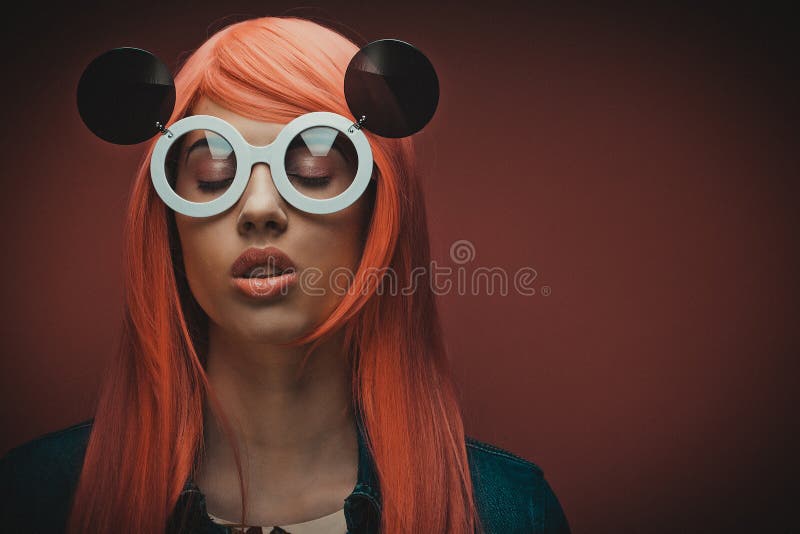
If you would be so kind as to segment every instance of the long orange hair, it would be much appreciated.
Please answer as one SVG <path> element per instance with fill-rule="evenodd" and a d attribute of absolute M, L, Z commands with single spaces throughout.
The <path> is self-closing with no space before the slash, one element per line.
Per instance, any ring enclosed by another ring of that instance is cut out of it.
<path fill-rule="evenodd" d="M 409 286 L 414 268 L 431 264 L 423 194 L 415 166 L 412 139 L 384 139 L 365 131 L 373 150 L 376 172 L 374 206 L 361 260 L 349 290 L 332 314 L 314 331 L 293 343 L 313 347 L 337 330 L 344 328 L 345 349 L 352 371 L 352 395 L 367 430 L 366 442 L 375 461 L 382 498 L 381 531 L 390 534 L 405 532 L 472 533 L 481 526 L 474 504 L 460 407 L 443 343 L 434 293 L 426 283 L 407 295 L 400 291 L 377 291 L 376 275 L 390 268 L 398 287 Z M 192 296 L 185 278 L 173 214 L 159 198 L 150 183 L 149 163 L 154 141 L 139 167 L 132 188 L 124 231 L 125 311 L 118 353 L 109 365 L 100 392 L 93 427 L 69 520 L 69 532 L 163 532 L 188 476 L 193 472 L 202 449 L 204 400 L 231 440 L 230 426 L 205 375 L 204 345 L 208 320 Z M 185 61 L 175 79 L 178 95 L 171 123 L 187 115 L 201 94 L 242 115 L 265 121 L 285 123 L 304 113 L 327 110 L 350 117 L 343 91 L 344 70 L 359 47 L 338 32 L 308 20 L 292 17 L 267 17 L 237 22 L 213 35 Z M 246 498 L 239 455 L 236 451 L 242 497 L 242 523 L 246 522 Z"/>

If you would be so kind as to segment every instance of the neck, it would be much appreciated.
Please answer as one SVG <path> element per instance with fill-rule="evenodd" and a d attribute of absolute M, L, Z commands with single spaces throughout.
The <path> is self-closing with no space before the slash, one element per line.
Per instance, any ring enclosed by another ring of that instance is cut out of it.
<path fill-rule="evenodd" d="M 252 477 L 268 476 L 270 480 L 295 480 L 299 474 L 339 466 L 350 480 L 357 464 L 357 445 L 351 393 L 351 373 L 342 343 L 343 335 L 335 335 L 323 343 L 310 355 L 302 373 L 299 368 L 307 347 L 285 347 L 255 343 L 231 336 L 209 323 L 209 343 L 206 364 L 208 378 L 229 420 L 242 454 L 243 468 Z M 232 451 L 220 427 L 207 409 L 204 428 L 205 452 L 199 478 L 235 476 L 236 469 Z"/>

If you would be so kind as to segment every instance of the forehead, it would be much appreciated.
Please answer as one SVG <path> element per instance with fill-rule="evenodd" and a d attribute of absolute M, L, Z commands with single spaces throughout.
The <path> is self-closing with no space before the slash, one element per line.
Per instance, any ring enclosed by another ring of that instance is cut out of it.
<path fill-rule="evenodd" d="M 261 121 L 242 116 L 226 108 L 222 105 L 202 95 L 190 112 L 194 115 L 211 115 L 222 119 L 229 123 L 240 132 L 247 142 L 256 146 L 262 146 L 273 142 L 285 124 Z"/>

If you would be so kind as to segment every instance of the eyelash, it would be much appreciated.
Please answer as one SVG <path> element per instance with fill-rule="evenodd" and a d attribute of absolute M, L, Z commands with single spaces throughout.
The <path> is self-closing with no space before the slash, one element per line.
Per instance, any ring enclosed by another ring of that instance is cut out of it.
<path fill-rule="evenodd" d="M 199 190 L 211 192 L 227 188 L 233 180 L 233 178 L 228 178 L 228 179 L 216 181 L 204 181 L 198 180 L 197 186 Z"/>
<path fill-rule="evenodd" d="M 300 180 L 305 186 L 314 187 L 318 187 L 327 185 L 331 177 L 326 176 L 316 177 L 308 177 L 300 175 L 294 174 L 288 174 L 289 177 L 294 177 Z"/>
<path fill-rule="evenodd" d="M 200 190 L 209 192 L 227 188 L 233 180 L 233 178 L 227 178 L 229 179 L 214 181 L 205 181 L 199 180 L 197 185 Z M 330 178 L 326 176 L 322 177 L 309 177 L 293 174 L 289 174 L 288 176 L 297 178 L 303 182 L 303 185 L 311 187 L 318 187 L 326 185 L 329 181 Z"/>

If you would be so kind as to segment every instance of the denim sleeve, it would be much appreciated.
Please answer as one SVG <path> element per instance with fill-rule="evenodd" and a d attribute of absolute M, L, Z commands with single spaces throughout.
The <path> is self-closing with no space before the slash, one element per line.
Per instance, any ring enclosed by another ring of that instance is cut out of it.
<path fill-rule="evenodd" d="M 35 510 L 30 508 L 31 504 L 25 483 L 25 468 L 20 466 L 18 450 L 12 450 L 0 459 L 0 525 L 9 532 L 26 532 L 26 525 L 29 530 L 33 524 L 34 513 L 46 513 L 46 510 Z"/>
<path fill-rule="evenodd" d="M 16 447 L 0 458 L 0 532 L 50 533 L 54 534 L 64 532 L 73 494 L 81 466 L 89 427 L 84 423 L 37 438 Z"/>
<path fill-rule="evenodd" d="M 543 479 L 544 489 L 544 501 L 543 505 L 544 511 L 544 527 L 543 532 L 546 534 L 571 534 L 571 532 L 566 517 L 558 499 L 547 481 Z"/>

